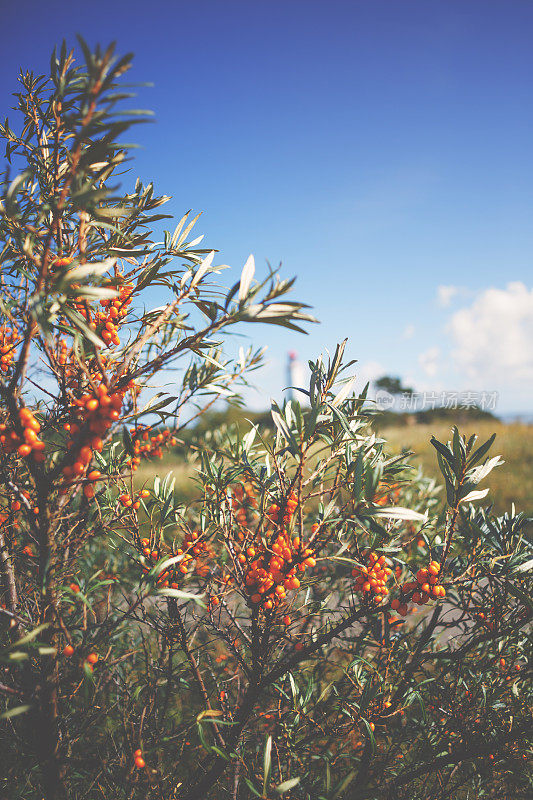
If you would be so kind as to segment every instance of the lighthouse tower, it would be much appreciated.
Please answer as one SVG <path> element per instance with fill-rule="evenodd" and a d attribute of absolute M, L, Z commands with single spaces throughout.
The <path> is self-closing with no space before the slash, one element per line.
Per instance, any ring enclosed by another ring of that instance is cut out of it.
<path fill-rule="evenodd" d="M 297 399 L 304 400 L 305 396 L 297 391 L 297 388 L 304 385 L 304 371 L 303 366 L 298 359 L 298 354 L 294 351 L 288 351 L 287 370 L 287 395 L 289 400 Z"/>

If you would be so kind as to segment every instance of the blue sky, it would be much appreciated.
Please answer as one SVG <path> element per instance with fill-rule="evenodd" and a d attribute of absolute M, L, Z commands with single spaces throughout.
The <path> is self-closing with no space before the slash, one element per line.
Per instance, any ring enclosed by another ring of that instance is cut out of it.
<path fill-rule="evenodd" d="M 283 262 L 283 274 L 299 276 L 295 296 L 310 303 L 321 322 L 306 338 L 264 327 L 247 329 L 255 342 L 269 344 L 270 364 L 260 379 L 262 392 L 251 401 L 256 405 L 283 388 L 285 352 L 294 348 L 304 361 L 349 336 L 349 356 L 359 359 L 361 378 L 386 373 L 398 374 L 420 390 L 498 391 L 500 412 L 530 412 L 533 386 L 533 161 L 532 156 L 533 110 L 533 4 L 526 0 L 362 0 L 318 2 L 311 0 L 197 0 L 193 3 L 93 0 L 89 4 L 3 0 L 2 113 L 8 108 L 19 65 L 45 72 L 53 44 L 80 31 L 90 44 L 116 39 L 118 52 L 133 51 L 136 56 L 130 80 L 154 82 L 155 87 L 141 89 L 136 106 L 154 109 L 157 122 L 135 129 L 137 174 L 173 197 L 169 211 L 179 217 L 188 208 L 204 212 L 198 226 L 208 245 L 221 250 L 220 260 L 239 269 L 252 251 L 258 264 Z"/>

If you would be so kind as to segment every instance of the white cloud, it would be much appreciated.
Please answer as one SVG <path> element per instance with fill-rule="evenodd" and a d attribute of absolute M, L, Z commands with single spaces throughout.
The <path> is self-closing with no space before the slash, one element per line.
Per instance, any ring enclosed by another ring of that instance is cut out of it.
<path fill-rule="evenodd" d="M 410 339 L 414 336 L 415 332 L 415 326 L 412 324 L 407 324 L 403 332 L 403 338 L 406 339 Z"/>
<path fill-rule="evenodd" d="M 524 388 L 526 383 L 533 382 L 533 289 L 529 290 L 522 282 L 512 282 L 504 289 L 488 288 L 481 293 L 469 307 L 461 309 L 452 315 L 448 328 L 455 346 L 452 356 L 457 364 L 472 381 L 479 382 L 495 381 L 499 383 L 516 384 Z"/>
<path fill-rule="evenodd" d="M 357 377 L 356 389 L 360 391 L 363 389 L 367 382 L 371 382 L 384 375 L 388 374 L 386 369 L 379 361 L 369 361 L 363 363 L 354 365 L 354 371 Z"/>
<path fill-rule="evenodd" d="M 440 285 L 437 289 L 437 298 L 438 304 L 442 307 L 446 307 L 450 306 L 451 302 L 454 297 L 460 293 L 460 288 L 456 286 L 450 285 Z"/>
<path fill-rule="evenodd" d="M 422 368 L 427 376 L 431 377 L 435 376 L 438 370 L 438 359 L 440 355 L 440 349 L 437 347 L 432 347 L 419 355 L 418 360 Z"/>

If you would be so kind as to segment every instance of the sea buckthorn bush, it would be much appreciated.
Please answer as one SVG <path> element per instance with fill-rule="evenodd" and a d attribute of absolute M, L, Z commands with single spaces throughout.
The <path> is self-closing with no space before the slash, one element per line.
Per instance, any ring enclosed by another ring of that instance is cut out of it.
<path fill-rule="evenodd" d="M 239 391 L 262 360 L 262 350 L 235 348 L 230 336 L 234 326 L 259 321 L 297 331 L 313 321 L 303 304 L 286 298 L 293 284 L 271 273 L 257 281 L 251 257 L 235 283 L 225 286 L 213 252 L 201 248 L 190 213 L 158 237 L 166 199 L 138 180 L 126 190 L 129 149 L 121 137 L 143 114 L 117 110 L 129 95 L 119 84 L 132 59 L 114 59 L 113 48 L 91 50 L 80 40 L 81 60 L 63 44 L 46 77 L 22 72 L 15 104 L 23 126 L 0 126 L 7 153 L 0 208 L 1 265 L 0 342 L 0 775 L 2 796 L 27 800 L 81 798 L 188 800 L 288 797 L 303 800 L 346 798 L 503 798 L 531 796 L 530 701 L 531 550 L 524 516 L 511 511 L 499 518 L 477 504 L 487 493 L 478 487 L 502 458 L 487 456 L 494 439 L 481 444 L 453 429 L 449 443 L 432 440 L 442 473 L 442 486 L 411 468 L 408 454 L 393 455 L 372 428 L 373 406 L 355 387 L 342 342 L 331 356 L 310 362 L 306 400 L 272 404 L 270 426 L 200 428 L 198 421 L 220 398 L 239 403 Z M 178 452 L 189 458 L 197 487 L 190 503 L 179 496 L 172 471 L 142 482 L 142 460 L 178 459 Z"/>

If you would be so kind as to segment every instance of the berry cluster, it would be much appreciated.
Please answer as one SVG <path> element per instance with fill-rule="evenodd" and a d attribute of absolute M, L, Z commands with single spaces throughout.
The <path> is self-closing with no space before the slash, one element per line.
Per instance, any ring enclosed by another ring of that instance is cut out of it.
<path fill-rule="evenodd" d="M 473 617 L 483 625 L 483 627 L 492 632 L 499 627 L 499 624 L 502 618 L 501 608 L 497 605 L 493 605 L 491 606 L 479 606 L 476 611 L 473 612 Z"/>
<path fill-rule="evenodd" d="M 136 497 L 131 497 L 130 494 L 126 493 L 121 494 L 118 499 L 121 505 L 125 508 L 133 508 L 134 510 L 138 510 L 141 504 L 141 500 L 150 497 L 150 491 L 145 489 L 140 491 Z"/>
<path fill-rule="evenodd" d="M 244 527 L 248 525 L 248 510 L 257 508 L 257 503 L 252 484 L 246 482 L 242 484 L 237 484 L 233 487 L 232 498 L 232 507 L 237 524 Z"/>
<path fill-rule="evenodd" d="M 130 284 L 123 284 L 118 289 L 119 297 L 113 300 L 107 299 L 101 299 L 100 304 L 107 312 L 96 312 L 94 321 L 97 326 L 97 331 L 102 339 L 108 346 L 112 344 L 116 346 L 120 346 L 120 341 L 118 335 L 118 327 L 128 313 L 128 307 L 132 302 L 131 297 L 134 287 Z"/>
<path fill-rule="evenodd" d="M 355 590 L 362 593 L 370 599 L 373 593 L 373 601 L 377 606 L 389 592 L 389 590 L 386 585 L 392 575 L 392 571 L 384 555 L 379 556 L 373 552 L 366 552 L 362 554 L 366 562 L 366 565 L 354 568 L 351 573 L 355 580 Z"/>
<path fill-rule="evenodd" d="M 182 548 L 177 549 L 176 553 L 168 552 L 169 557 L 173 555 L 182 556 L 181 560 L 161 572 L 157 577 L 158 586 L 164 587 L 179 588 L 179 582 L 193 567 L 193 561 L 196 573 L 203 576 L 209 571 L 204 561 L 213 555 L 212 550 L 207 542 L 200 540 L 197 532 L 186 533 Z M 147 572 L 162 558 L 164 546 L 158 545 L 151 547 L 149 539 L 144 538 L 140 540 L 140 551 L 144 557 L 143 571 Z M 148 495 L 148 491 L 144 490 L 140 495 L 144 497 Z"/>
<path fill-rule="evenodd" d="M 119 418 L 122 405 L 126 390 L 116 391 L 109 394 L 105 383 L 99 383 L 94 393 L 86 393 L 80 398 L 73 401 L 72 415 L 75 421 L 64 424 L 64 429 L 70 436 L 67 447 L 71 454 L 71 464 L 65 466 L 62 471 L 67 483 L 62 490 L 63 494 L 67 491 L 69 484 L 84 477 L 88 480 L 83 489 L 85 496 L 90 499 L 95 495 L 93 483 L 100 478 L 100 473 L 96 470 L 87 471 L 92 460 L 94 451 L 100 452 L 103 447 L 103 438 L 110 428 Z"/>
<path fill-rule="evenodd" d="M 25 457 L 32 455 L 35 461 L 42 462 L 45 458 L 44 453 L 45 443 L 39 439 L 38 433 L 40 432 L 41 426 L 29 409 L 22 407 L 19 412 L 19 419 L 23 432 L 22 438 L 13 430 L 8 428 L 5 424 L 0 424 L 0 443 L 5 453 L 17 451 L 20 456 Z"/>
<path fill-rule="evenodd" d="M 6 373 L 11 365 L 14 358 L 16 345 L 21 338 L 18 332 L 15 328 L 11 328 L 5 325 L 0 325 L 0 370 L 4 373 Z"/>
<path fill-rule="evenodd" d="M 93 651 L 88 654 L 84 660 L 84 664 L 87 669 L 92 672 L 94 665 L 98 662 L 99 658 L 98 654 Z M 68 643 L 63 649 L 62 653 L 65 657 L 69 658 L 74 654 L 75 650 L 74 646 Z"/>
<path fill-rule="evenodd" d="M 285 501 L 283 514 L 282 511 L 282 504 L 271 504 L 269 511 L 269 516 L 272 522 L 276 524 L 282 524 L 288 527 L 294 512 L 298 506 L 298 501 L 296 493 L 293 490 Z"/>
<path fill-rule="evenodd" d="M 380 483 L 377 488 L 374 498 L 375 503 L 381 506 L 391 505 L 398 502 L 400 494 L 400 487 L 396 484 L 389 485 L 385 483 Z"/>
<path fill-rule="evenodd" d="M 118 287 L 119 298 L 113 299 L 101 299 L 100 304 L 106 311 L 92 313 L 89 305 L 86 300 L 79 298 L 73 304 L 76 310 L 97 333 L 107 345 L 120 345 L 118 334 L 118 329 L 128 312 L 128 307 L 132 302 L 131 297 L 134 287 L 130 284 L 123 284 Z M 118 280 L 122 280 L 123 276 L 117 275 Z"/>
<path fill-rule="evenodd" d="M 314 567 L 316 563 L 313 550 L 304 546 L 299 537 L 291 538 L 287 530 L 279 526 L 280 517 L 284 526 L 288 526 L 299 503 L 293 491 L 285 503 L 273 504 L 269 510 L 269 517 L 278 529 L 273 534 L 271 546 L 267 548 L 262 542 L 246 547 L 238 554 L 237 559 L 243 568 L 245 587 L 252 605 L 260 605 L 265 612 L 275 609 L 286 600 L 287 591 L 299 589 L 300 583 L 297 572 L 303 573 L 307 567 Z"/>
<path fill-rule="evenodd" d="M 401 588 L 402 593 L 406 595 L 412 592 L 412 601 L 418 605 L 423 605 L 432 597 L 437 599 L 445 597 L 446 593 L 445 587 L 439 584 L 439 574 L 441 571 L 441 565 L 436 561 L 431 561 L 428 568 L 420 568 L 416 574 L 416 581 L 404 583 Z"/>
<path fill-rule="evenodd" d="M 51 272 L 55 271 L 56 268 L 70 265 L 73 261 L 73 257 L 56 257 L 53 261 L 51 268 Z"/>
<path fill-rule="evenodd" d="M 156 457 L 161 459 L 163 456 L 162 446 L 167 445 L 175 446 L 178 442 L 169 429 L 150 435 L 150 428 L 143 428 L 139 427 L 135 432 L 131 432 L 132 436 L 135 455 L 126 463 L 134 472 L 138 467 L 142 458 Z"/>

